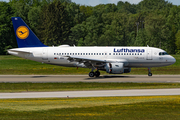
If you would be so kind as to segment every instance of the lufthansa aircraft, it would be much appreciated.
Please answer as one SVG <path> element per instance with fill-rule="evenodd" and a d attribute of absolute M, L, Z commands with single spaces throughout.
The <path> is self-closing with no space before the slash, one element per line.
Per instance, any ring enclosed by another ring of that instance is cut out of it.
<path fill-rule="evenodd" d="M 167 52 L 161 49 L 152 47 L 129 47 L 125 46 L 103 47 L 77 47 L 75 46 L 71 47 L 68 45 L 63 45 L 56 47 L 49 47 L 40 42 L 40 41 L 36 36 L 26 24 L 20 17 L 12 17 L 12 21 L 18 45 L 19 48 L 9 49 L 8 52 L 13 55 L 18 56 L 23 58 L 48 64 L 63 66 L 72 67 L 79 67 L 88 68 L 92 69 L 88 76 L 93 77 L 95 76 L 98 77 L 100 76 L 100 70 L 106 71 L 107 73 L 114 74 L 120 74 L 127 73 L 131 72 L 131 68 L 136 68 L 141 67 L 148 68 L 148 76 L 152 76 L 150 67 L 159 67 L 171 65 L 175 63 L 176 59 L 170 55 L 167 54 Z"/>

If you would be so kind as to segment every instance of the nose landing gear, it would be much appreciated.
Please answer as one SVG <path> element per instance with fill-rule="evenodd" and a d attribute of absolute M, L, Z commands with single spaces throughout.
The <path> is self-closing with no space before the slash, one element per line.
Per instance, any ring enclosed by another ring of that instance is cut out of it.
<path fill-rule="evenodd" d="M 148 68 L 148 76 L 151 77 L 152 76 L 151 69 L 152 68 Z"/>

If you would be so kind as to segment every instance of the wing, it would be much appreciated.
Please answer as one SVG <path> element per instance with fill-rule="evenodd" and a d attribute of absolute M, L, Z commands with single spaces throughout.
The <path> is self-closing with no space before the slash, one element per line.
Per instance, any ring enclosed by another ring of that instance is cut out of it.
<path fill-rule="evenodd" d="M 69 62 L 79 62 L 80 64 L 83 63 L 85 63 L 83 64 L 90 68 L 93 67 L 95 67 L 98 63 L 98 66 L 103 66 L 104 64 L 105 62 L 106 64 L 106 60 L 98 59 L 85 58 L 81 57 L 73 56 L 65 56 L 69 58 L 66 60 L 69 60 Z"/>
<path fill-rule="evenodd" d="M 107 64 L 105 63 L 124 63 L 125 67 L 126 66 L 130 63 L 125 59 L 96 59 L 86 58 L 75 56 L 65 56 L 68 57 L 69 62 L 77 62 L 81 63 L 79 64 L 84 63 L 84 65 L 90 68 L 94 68 L 92 67 L 97 68 L 98 67 L 99 68 L 103 67 Z"/>

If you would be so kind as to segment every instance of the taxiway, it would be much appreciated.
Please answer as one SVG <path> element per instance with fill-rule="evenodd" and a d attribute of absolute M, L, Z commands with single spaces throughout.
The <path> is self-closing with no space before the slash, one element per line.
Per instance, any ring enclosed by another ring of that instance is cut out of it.
<path fill-rule="evenodd" d="M 0 99 L 4 99 L 21 98 L 67 98 L 86 97 L 105 97 L 122 96 L 153 96 L 170 95 L 180 95 L 180 89 L 140 89 L 138 90 L 112 90 L 94 91 L 73 91 L 55 92 L 31 92 L 13 93 L 0 93 Z"/>

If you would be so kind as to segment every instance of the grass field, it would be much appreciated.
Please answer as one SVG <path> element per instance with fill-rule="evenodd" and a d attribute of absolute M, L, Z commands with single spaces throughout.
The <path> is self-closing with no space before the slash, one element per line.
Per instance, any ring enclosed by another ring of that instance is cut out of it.
<path fill-rule="evenodd" d="M 29 120 L 67 120 L 65 119 L 75 120 L 119 120 L 121 119 L 128 120 L 180 120 L 180 96 L 151 96 L 147 97 L 108 97 L 86 98 L 69 98 L 59 99 L 61 98 L 51 99 L 10 99 L 0 100 L 0 119 L 14 120 L 15 119 L 20 120 L 24 119 Z"/>
<path fill-rule="evenodd" d="M 46 75 L 63 75 L 61 74 L 69 75 L 67 74 L 76 75 L 83 74 L 87 74 L 92 70 L 85 68 L 80 68 L 78 69 L 74 67 L 75 68 L 71 68 L 58 66 L 44 64 L 21 58 L 9 55 L 5 55 L 7 56 L 0 56 L 0 75 Z M 180 74 L 180 55 L 174 55 L 177 61 L 176 63 L 170 66 L 165 67 L 153 68 L 152 69 L 152 73 L 157 75 L 158 74 Z M 147 68 L 132 68 L 132 72 L 128 74 L 140 74 L 138 75 L 146 74 L 148 73 Z M 101 74 L 108 74 L 105 72 L 101 71 Z"/>
<path fill-rule="evenodd" d="M 79 90 L 77 91 L 90 90 L 112 90 L 129 89 L 155 89 L 176 88 L 180 88 L 180 83 L 83 83 L 79 82 L 81 83 L 0 83 L 0 92 L 24 92 L 49 91 L 72 91 Z"/>

